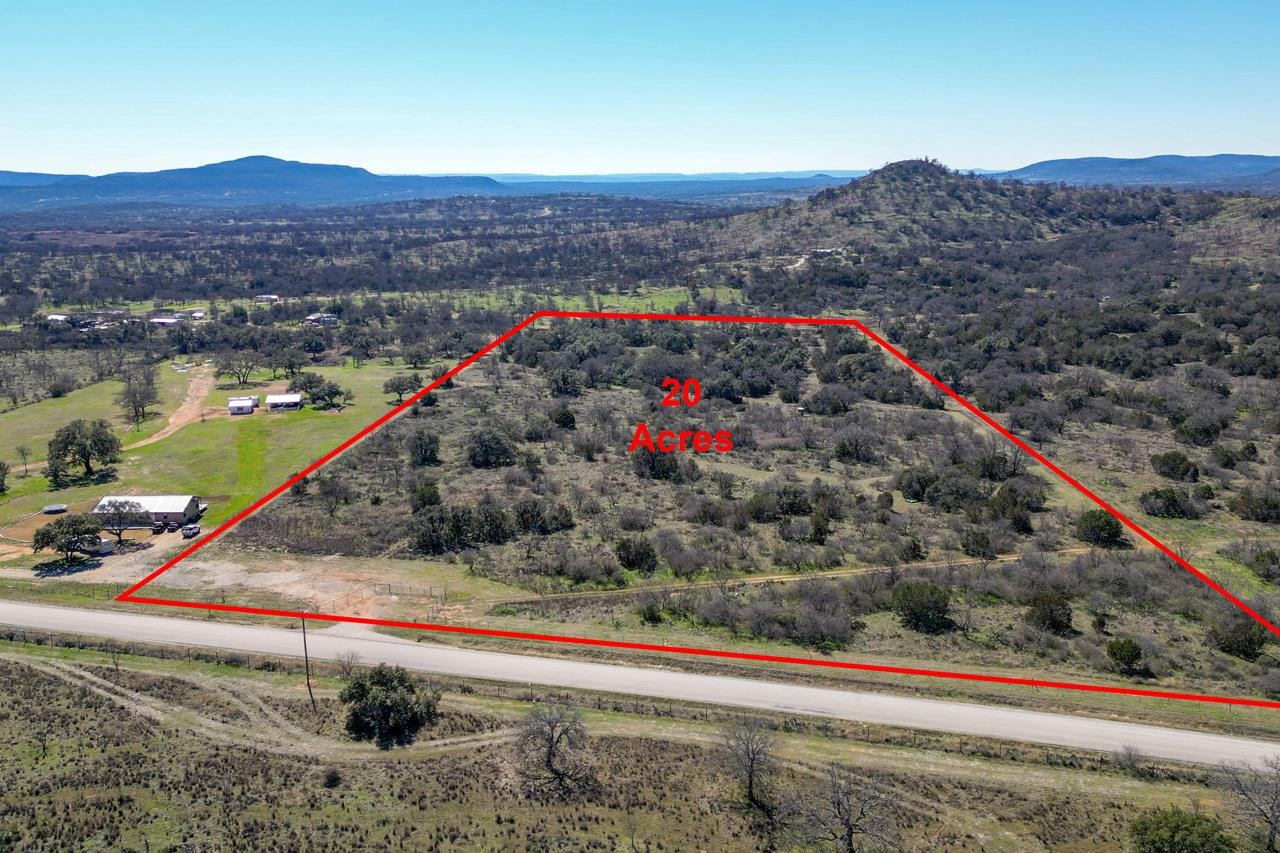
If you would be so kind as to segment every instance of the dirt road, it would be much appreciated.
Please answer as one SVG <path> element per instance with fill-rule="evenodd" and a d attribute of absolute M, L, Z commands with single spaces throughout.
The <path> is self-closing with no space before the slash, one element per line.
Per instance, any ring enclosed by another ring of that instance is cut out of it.
<path fill-rule="evenodd" d="M 193 369 L 184 400 L 170 416 L 167 425 L 152 435 L 123 447 L 127 451 L 157 442 L 175 433 L 184 427 L 201 420 L 205 413 L 204 400 L 214 388 L 216 378 L 212 365 L 202 365 Z"/>

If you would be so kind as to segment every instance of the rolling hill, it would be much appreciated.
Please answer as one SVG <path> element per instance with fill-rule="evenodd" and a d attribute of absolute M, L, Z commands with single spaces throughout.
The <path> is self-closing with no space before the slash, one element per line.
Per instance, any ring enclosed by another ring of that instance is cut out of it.
<path fill-rule="evenodd" d="M 828 175 L 618 176 L 577 176 L 571 179 L 549 177 L 503 182 L 484 176 L 379 175 L 358 167 L 305 163 L 264 156 L 253 156 L 199 167 L 146 172 L 122 172 L 93 177 L 0 172 L 0 212 L 22 212 L 79 207 L 101 208 L 131 204 L 218 208 L 238 208 L 275 205 L 326 206 L 444 198 L 463 195 L 496 196 L 523 196 L 570 193 L 678 200 L 749 207 L 770 204 L 788 198 L 801 198 L 816 190 L 848 180 Z"/>
<path fill-rule="evenodd" d="M 0 170 L 0 187 L 31 187 L 48 185 L 67 179 L 88 177 L 83 175 L 70 175 L 28 172 L 21 172 Z"/>
<path fill-rule="evenodd" d="M 452 195 L 501 192 L 502 184 L 483 176 L 378 176 L 364 169 L 338 165 L 309 164 L 262 156 L 254 156 L 197 167 L 144 173 L 117 173 L 94 177 L 69 177 L 50 184 L 0 187 L 0 210 L 14 211 L 135 202 L 192 206 L 234 207 L 275 204 L 315 205 L 446 197 Z"/>
<path fill-rule="evenodd" d="M 1206 188 L 1275 190 L 1280 184 L 1280 156 L 1220 154 L 1209 156 L 1163 155 L 1133 159 L 1098 157 L 1050 160 L 1039 162 L 1011 171 L 996 173 L 993 177 L 1031 182 L 1060 182 L 1069 184 L 1131 186 L 1155 185 L 1185 188 Z"/>

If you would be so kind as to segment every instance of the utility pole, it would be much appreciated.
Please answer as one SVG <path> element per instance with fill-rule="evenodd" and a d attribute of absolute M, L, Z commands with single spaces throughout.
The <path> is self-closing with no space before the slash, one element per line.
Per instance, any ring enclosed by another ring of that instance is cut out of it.
<path fill-rule="evenodd" d="M 309 664 L 309 657 L 307 645 L 307 637 L 306 628 L 307 614 L 311 612 L 308 610 L 303 612 L 301 620 L 302 624 L 302 631 L 304 654 L 304 668 L 307 688 L 313 710 L 313 713 L 318 713 L 316 702 L 312 688 Z"/>

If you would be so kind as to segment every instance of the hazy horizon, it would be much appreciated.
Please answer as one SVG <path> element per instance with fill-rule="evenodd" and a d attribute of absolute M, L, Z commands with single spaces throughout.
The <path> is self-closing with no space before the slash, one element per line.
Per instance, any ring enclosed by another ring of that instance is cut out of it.
<path fill-rule="evenodd" d="M 527 171 L 504 172 L 491 170 L 465 172 L 383 172 L 355 163 L 301 161 L 296 158 L 271 154 L 248 154 L 200 163 L 191 163 L 152 170 L 126 170 L 119 172 L 90 172 L 83 170 L 56 172 L 25 168 L 0 162 L 0 171 L 18 173 L 97 177 L 113 174 L 141 174 L 154 171 L 195 168 L 257 157 L 267 157 L 288 162 L 302 162 L 311 165 L 344 166 L 359 168 L 384 177 L 442 177 L 465 176 L 488 177 L 496 180 L 514 183 L 546 180 L 596 182 L 617 182 L 733 178 L 748 179 L 759 177 L 805 178 L 823 175 L 835 178 L 863 176 L 890 163 L 920 158 L 905 157 L 870 166 L 847 168 L 769 169 L 746 171 L 721 170 L 701 172 L 685 171 L 574 173 L 543 173 Z M 979 166 L 959 166 L 947 163 L 942 164 L 956 172 L 995 173 L 1015 170 L 1044 160 L 1036 160 L 1001 169 Z M 1233 152 L 1202 155 L 1184 155 L 1180 152 L 1164 152 L 1124 159 L 1141 159 L 1159 156 L 1280 156 L 1261 152 Z M 1112 159 L 1114 155 L 1104 154 L 1081 155 L 1081 159 Z M 1042 158 L 1047 159 L 1076 159 L 1072 158 Z"/>

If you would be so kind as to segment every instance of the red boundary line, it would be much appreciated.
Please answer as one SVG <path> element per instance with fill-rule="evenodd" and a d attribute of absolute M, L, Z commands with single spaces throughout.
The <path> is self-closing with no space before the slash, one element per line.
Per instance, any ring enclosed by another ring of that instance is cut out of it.
<path fill-rule="evenodd" d="M 708 649 L 431 624 L 144 597 L 136 595 L 149 583 L 262 508 L 303 478 L 307 477 L 458 374 L 540 319 L 595 319 L 800 325 L 853 327 L 1067 483 L 1167 557 L 1279 638 L 1280 630 L 1253 609 L 977 407 L 858 320 L 850 318 L 820 318 L 571 311 L 541 311 L 530 315 L 402 403 L 377 419 L 222 524 L 205 537 L 179 553 L 118 596 L 116 601 L 193 609 L 399 627 L 469 635 L 585 646 L 694 655 L 698 656 L 1013 685 L 1280 709 L 1279 701 L 993 675 Z"/>

